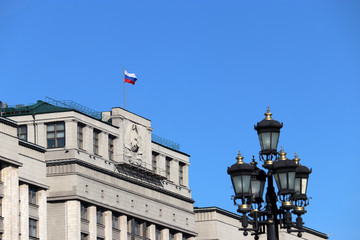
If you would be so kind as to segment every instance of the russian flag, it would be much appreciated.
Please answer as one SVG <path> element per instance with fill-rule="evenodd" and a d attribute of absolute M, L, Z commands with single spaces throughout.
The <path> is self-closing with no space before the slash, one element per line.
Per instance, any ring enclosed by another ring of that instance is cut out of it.
<path fill-rule="evenodd" d="M 124 72 L 125 80 L 123 81 L 130 83 L 134 85 L 137 80 L 137 78 L 135 74 L 133 73 L 128 73 L 125 69 Z"/>

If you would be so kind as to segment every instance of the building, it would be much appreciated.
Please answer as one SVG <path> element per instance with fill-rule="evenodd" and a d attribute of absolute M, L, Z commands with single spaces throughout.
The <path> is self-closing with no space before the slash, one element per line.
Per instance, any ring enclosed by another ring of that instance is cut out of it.
<path fill-rule="evenodd" d="M 189 155 L 180 151 L 178 145 L 152 134 L 151 121 L 145 118 L 118 107 L 113 108 L 107 112 L 97 112 L 71 101 L 58 101 L 48 98 L 35 104 L 10 106 L 0 103 L 1 114 L 0 123 L 0 239 L 13 240 L 138 240 L 208 240 L 253 239 L 252 236 L 244 237 L 240 231 L 239 215 L 215 207 L 207 208 L 194 208 L 189 185 Z M 307 228 L 302 239 L 326 239 L 326 235 Z M 299 239 L 292 234 L 281 232 L 281 239 Z"/>
<path fill-rule="evenodd" d="M 189 156 L 163 140 L 152 141 L 151 121 L 147 119 L 117 107 L 108 112 L 98 113 L 73 102 L 63 102 L 47 99 L 27 106 L 19 105 L 12 107 L 3 105 L 0 120 L 0 141 L 1 181 L 0 189 L 2 209 L 2 217 L 0 221 L 0 231 L 3 239 L 11 240 L 18 239 L 85 240 L 103 240 L 147 239 L 176 240 L 191 239 L 195 238 L 193 204 L 188 179 Z"/>
<path fill-rule="evenodd" d="M 198 233 L 197 240 L 232 240 L 236 239 L 253 240 L 255 236 L 251 236 L 250 231 L 247 237 L 243 236 L 243 231 L 239 231 L 239 228 L 241 228 L 240 215 L 215 207 L 207 207 L 203 208 L 194 208 L 195 216 L 195 231 Z M 287 233 L 285 229 L 280 229 L 279 234 L 279 238 L 282 240 L 297 240 L 302 239 L 319 240 L 328 239 L 328 236 L 325 234 L 309 228 L 304 227 L 304 231 L 301 238 L 297 237 L 297 233 Z M 266 240 L 267 238 L 266 234 L 259 235 L 259 240 Z"/>

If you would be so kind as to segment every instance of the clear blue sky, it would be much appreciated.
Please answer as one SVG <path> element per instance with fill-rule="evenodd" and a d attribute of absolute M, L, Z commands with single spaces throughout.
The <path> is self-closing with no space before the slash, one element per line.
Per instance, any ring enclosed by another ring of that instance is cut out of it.
<path fill-rule="evenodd" d="M 359 91 L 360 61 L 360 1 L 288 1 L 70 1 L 13 1 L 1 0 L 0 5 L 0 60 L 1 100 L 10 104 L 31 103 L 48 96 L 60 100 L 72 100 L 99 111 L 104 111 L 116 106 L 123 106 L 122 66 L 138 75 L 136 86 L 128 84 L 126 92 L 127 109 L 152 120 L 155 134 L 181 144 L 181 150 L 191 155 L 190 182 L 196 207 L 217 206 L 230 211 L 237 211 L 229 197 L 233 194 L 229 177 L 226 172 L 227 167 L 234 163 L 237 151 L 241 150 L 247 162 L 259 152 L 259 143 L 253 125 L 262 119 L 269 104 L 274 118 L 285 123 L 279 140 L 291 159 L 297 151 L 302 163 L 312 168 L 308 194 L 312 199 L 304 220 L 307 226 L 326 233 L 332 232 L 331 239 L 353 239 L 357 232 L 360 198 L 358 153 L 360 129 Z"/>

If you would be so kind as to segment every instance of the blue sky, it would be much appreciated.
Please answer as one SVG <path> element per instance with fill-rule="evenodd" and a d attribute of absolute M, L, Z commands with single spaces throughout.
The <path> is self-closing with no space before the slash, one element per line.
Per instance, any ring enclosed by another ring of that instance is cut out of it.
<path fill-rule="evenodd" d="M 358 182 L 359 119 L 360 33 L 360 1 L 350 1 L 139 1 L 13 1 L 1 0 L 0 5 L 0 60 L 1 100 L 10 104 L 28 104 L 47 96 L 60 100 L 72 100 L 98 111 L 106 111 L 115 106 L 123 106 L 122 67 L 138 75 L 136 86 L 126 85 L 126 109 L 151 119 L 155 134 L 181 144 L 181 150 L 191 155 L 190 182 L 196 207 L 215 206 L 236 212 L 231 200 L 232 188 L 226 169 L 235 162 L 237 151 L 241 149 L 246 162 L 259 152 L 259 144 L 253 125 L 263 119 L 266 108 L 270 106 L 274 118 L 285 123 L 279 140 L 291 159 L 297 151 L 302 163 L 314 170 L 310 178 L 308 194 L 312 199 L 303 220 L 307 226 L 331 235 L 331 239 L 351 239 L 356 234 L 357 209 L 360 203 L 360 189 Z"/>

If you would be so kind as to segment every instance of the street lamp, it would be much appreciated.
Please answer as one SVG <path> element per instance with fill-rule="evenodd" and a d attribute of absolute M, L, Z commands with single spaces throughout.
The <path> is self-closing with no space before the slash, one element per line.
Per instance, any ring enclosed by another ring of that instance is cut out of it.
<path fill-rule="evenodd" d="M 309 175 L 312 172 L 306 167 L 299 164 L 300 160 L 295 152 L 295 159 L 288 159 L 283 149 L 278 153 L 277 148 L 281 128 L 283 124 L 271 118 L 269 107 L 264 119 L 257 124 L 254 128 L 258 133 L 261 149 L 259 153 L 259 159 L 264 162 L 263 166 L 267 172 L 258 168 L 254 156 L 251 164 L 245 163 L 239 151 L 236 163 L 227 169 L 231 178 L 235 193 L 233 197 L 234 204 L 238 206 L 238 212 L 242 214 L 241 219 L 242 227 L 245 237 L 250 230 L 255 240 L 259 239 L 259 235 L 266 233 L 269 240 L 279 240 L 278 228 L 286 228 L 288 232 L 298 232 L 298 237 L 302 237 L 303 224 L 301 215 L 306 214 L 305 207 L 310 203 L 306 194 Z M 264 187 L 267 179 L 267 188 L 264 207 L 262 208 Z M 273 181 L 274 177 L 278 190 L 276 195 Z M 292 222 L 292 214 L 297 215 L 296 222 Z M 278 208 L 277 204 L 278 200 L 282 203 Z"/>

